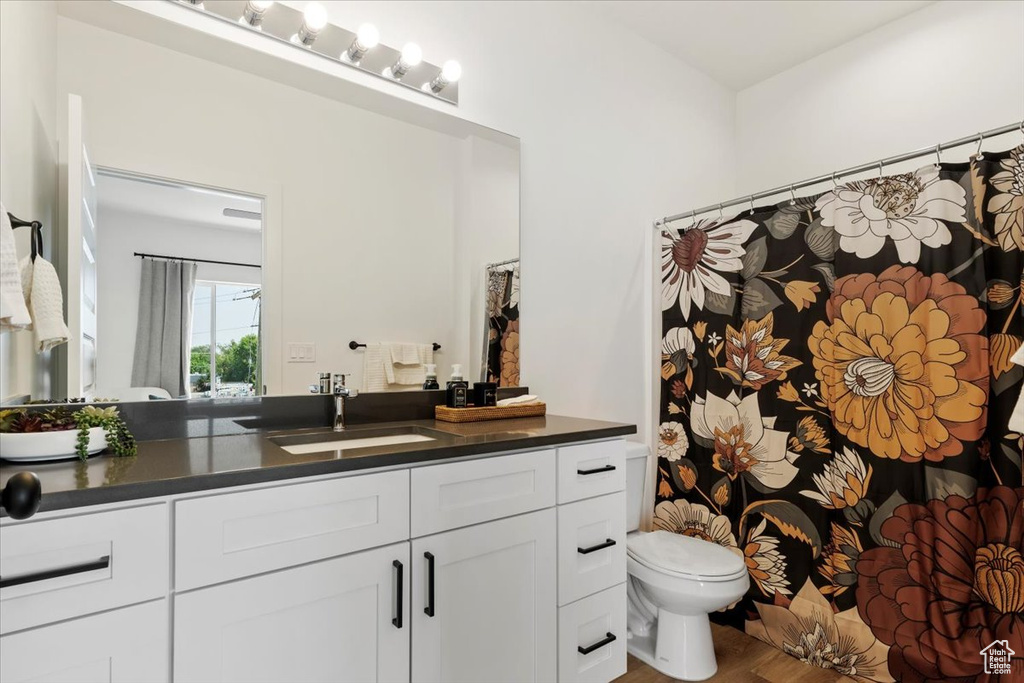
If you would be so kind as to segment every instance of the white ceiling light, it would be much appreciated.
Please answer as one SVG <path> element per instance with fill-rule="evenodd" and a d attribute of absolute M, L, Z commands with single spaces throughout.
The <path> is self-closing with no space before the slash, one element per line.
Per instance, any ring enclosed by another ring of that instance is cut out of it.
<path fill-rule="evenodd" d="M 379 42 L 379 31 L 373 24 L 365 23 L 358 28 L 357 36 L 342 57 L 357 65 L 367 51 L 377 46 Z"/>
<path fill-rule="evenodd" d="M 424 90 L 428 89 L 435 94 L 440 93 L 443 89 L 449 85 L 457 82 L 461 77 L 462 72 L 461 65 L 455 60 L 449 60 L 444 63 L 440 72 L 430 83 L 424 85 Z"/>
<path fill-rule="evenodd" d="M 323 6 L 316 2 L 312 2 L 307 5 L 303 11 L 303 23 L 298 32 L 293 38 L 293 42 L 309 47 L 315 42 L 319 33 L 327 24 L 327 11 Z"/>
<path fill-rule="evenodd" d="M 253 28 L 260 29 L 264 15 L 269 8 L 274 4 L 273 0 L 248 0 L 241 21 Z"/>
<path fill-rule="evenodd" d="M 399 57 L 395 64 L 385 70 L 384 75 L 399 80 L 411 69 L 419 65 L 422 61 L 422 51 L 418 44 L 410 42 L 405 44 L 402 49 Z"/>

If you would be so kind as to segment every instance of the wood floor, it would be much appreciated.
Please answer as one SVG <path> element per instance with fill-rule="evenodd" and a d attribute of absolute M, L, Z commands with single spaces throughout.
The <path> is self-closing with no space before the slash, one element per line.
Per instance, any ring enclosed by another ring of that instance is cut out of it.
<path fill-rule="evenodd" d="M 711 624 L 718 664 L 718 674 L 707 680 L 716 683 L 822 683 L 853 683 L 851 679 L 835 672 L 808 665 L 764 643 L 733 628 Z M 629 655 L 627 673 L 613 683 L 670 683 L 675 680 L 657 671 Z"/>

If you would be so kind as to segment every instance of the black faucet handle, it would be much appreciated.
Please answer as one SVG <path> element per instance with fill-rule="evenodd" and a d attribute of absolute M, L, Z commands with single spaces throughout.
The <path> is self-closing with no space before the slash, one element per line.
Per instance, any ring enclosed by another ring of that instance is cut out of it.
<path fill-rule="evenodd" d="M 34 472 L 23 471 L 10 476 L 0 495 L 0 504 L 7 512 L 10 517 L 17 520 L 26 519 L 34 515 L 38 511 L 42 495 L 41 481 Z"/>

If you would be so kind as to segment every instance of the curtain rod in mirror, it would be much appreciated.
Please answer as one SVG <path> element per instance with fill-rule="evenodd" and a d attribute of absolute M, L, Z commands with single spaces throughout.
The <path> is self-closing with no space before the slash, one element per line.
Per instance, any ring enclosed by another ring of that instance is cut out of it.
<path fill-rule="evenodd" d="M 196 263 L 204 263 L 261 269 L 261 265 L 236 262 L 183 257 L 135 252 L 133 256 L 144 258 L 171 260 L 195 262 Z"/>

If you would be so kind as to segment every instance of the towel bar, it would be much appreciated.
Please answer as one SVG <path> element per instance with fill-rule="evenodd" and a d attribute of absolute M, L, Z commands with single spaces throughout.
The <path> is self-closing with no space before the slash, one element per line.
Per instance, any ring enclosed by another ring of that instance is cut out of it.
<path fill-rule="evenodd" d="M 364 348 L 368 345 L 365 343 L 360 343 L 354 340 L 349 342 L 349 348 L 353 350 L 360 348 Z M 442 348 L 440 344 L 436 342 L 432 342 L 433 351 L 438 351 Z"/>

